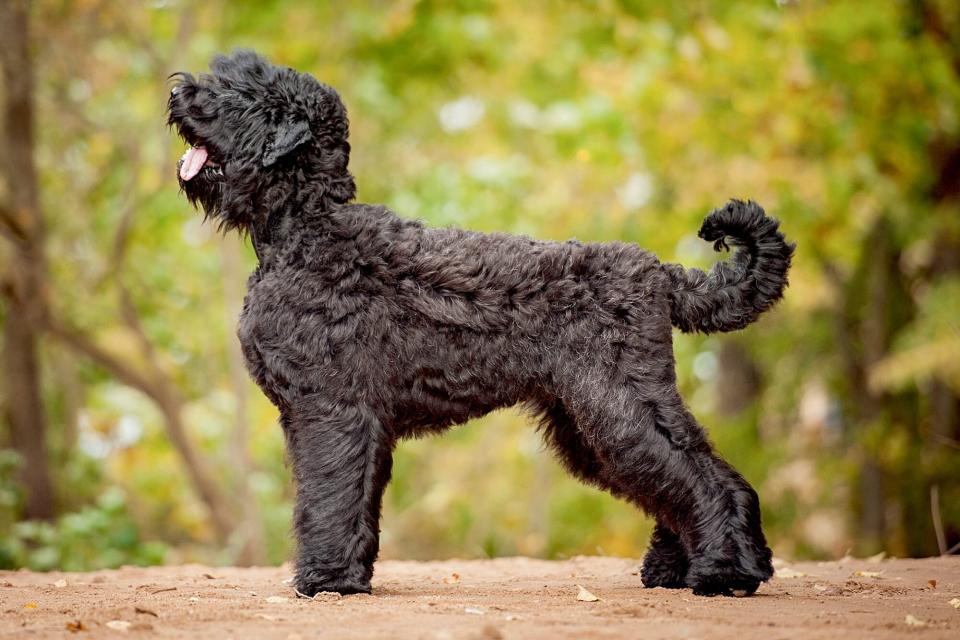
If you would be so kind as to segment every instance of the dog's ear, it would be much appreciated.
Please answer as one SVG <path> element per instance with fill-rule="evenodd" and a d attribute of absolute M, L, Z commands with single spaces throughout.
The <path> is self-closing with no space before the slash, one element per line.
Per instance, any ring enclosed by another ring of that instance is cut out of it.
<path fill-rule="evenodd" d="M 277 127 L 272 140 L 268 143 L 262 159 L 262 167 L 269 167 L 301 145 L 310 141 L 312 137 L 308 122 L 304 119 L 291 117 L 284 120 Z"/>

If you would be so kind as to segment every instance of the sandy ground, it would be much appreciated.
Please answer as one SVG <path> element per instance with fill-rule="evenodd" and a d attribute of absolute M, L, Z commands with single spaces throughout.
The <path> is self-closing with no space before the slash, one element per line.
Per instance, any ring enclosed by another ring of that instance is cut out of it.
<path fill-rule="evenodd" d="M 378 564 L 373 595 L 296 599 L 288 582 L 289 568 L 234 568 L 191 566 L 133 568 L 85 573 L 0 572 L 0 636 L 22 638 L 89 637 L 302 638 L 524 639 L 529 638 L 687 638 L 734 639 L 821 638 L 849 640 L 856 638 L 960 638 L 960 557 L 938 559 L 870 561 L 849 559 L 830 563 L 798 563 L 779 567 L 779 577 L 761 587 L 756 596 L 742 599 L 697 597 L 687 590 L 642 589 L 636 559 L 582 557 L 556 562 L 517 558 L 477 561 L 413 562 L 385 561 Z M 600 600 L 578 601 L 579 584 Z"/>

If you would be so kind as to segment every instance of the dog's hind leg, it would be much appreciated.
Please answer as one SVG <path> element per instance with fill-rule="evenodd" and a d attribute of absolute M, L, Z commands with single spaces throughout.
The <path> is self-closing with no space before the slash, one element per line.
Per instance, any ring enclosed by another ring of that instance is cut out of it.
<path fill-rule="evenodd" d="M 711 495 L 712 503 L 707 505 L 694 539 L 696 552 L 690 554 L 690 567 L 686 579 L 687 584 L 699 595 L 749 595 L 756 591 L 760 583 L 773 576 L 772 554 L 767 545 L 761 526 L 759 499 L 757 493 L 743 477 L 707 446 L 691 454 L 714 484 L 714 490 Z"/>
<path fill-rule="evenodd" d="M 541 415 L 541 429 L 547 443 L 556 453 L 569 472 L 582 481 L 606 490 L 619 497 L 630 500 L 630 493 L 622 490 L 603 473 L 603 465 L 561 402 L 548 400 L 536 409 Z M 663 521 L 658 521 L 650 541 L 648 550 L 644 558 L 641 574 L 641 579 L 645 587 L 683 588 L 687 586 L 685 580 L 689 565 L 686 551 L 679 537 Z"/>
<path fill-rule="evenodd" d="M 757 494 L 745 479 L 715 453 L 700 426 L 686 409 L 673 387 L 653 395 L 658 401 L 637 403 L 624 411 L 636 427 L 608 424 L 597 436 L 598 449 L 623 487 L 680 538 L 690 563 L 684 582 L 699 595 L 749 595 L 772 576 L 771 556 L 760 525 L 760 512 Z"/>
<path fill-rule="evenodd" d="M 658 521 L 651 537 L 648 550 L 644 557 L 641 572 L 641 580 L 644 586 L 649 588 L 660 587 L 675 589 L 687 587 L 686 576 L 689 569 L 689 561 L 687 552 L 679 536 L 661 521 Z"/>
<path fill-rule="evenodd" d="M 297 485 L 294 526 L 298 544 L 294 585 L 300 594 L 312 596 L 319 592 L 368 593 L 379 544 L 379 521 L 383 489 L 389 481 L 392 461 L 392 439 L 376 417 L 367 407 L 343 405 L 313 399 L 302 401 L 284 412 L 281 418 L 287 438 L 288 454 Z"/>
<path fill-rule="evenodd" d="M 593 462 L 582 468 L 594 470 L 594 482 L 629 500 L 657 518 L 661 532 L 674 531 L 686 553 L 678 556 L 674 538 L 666 535 L 655 536 L 654 554 L 648 574 L 654 583 L 659 576 L 666 583 L 679 587 L 678 575 L 684 565 L 658 566 L 659 559 L 685 558 L 689 563 L 683 582 L 701 595 L 736 595 L 752 593 L 772 575 L 771 555 L 761 530 L 759 504 L 755 491 L 737 472 L 715 454 L 703 431 L 683 405 L 675 390 L 671 387 L 647 394 L 648 400 L 623 402 L 624 394 L 610 393 L 603 397 L 582 398 L 568 410 L 584 442 L 593 453 Z"/>

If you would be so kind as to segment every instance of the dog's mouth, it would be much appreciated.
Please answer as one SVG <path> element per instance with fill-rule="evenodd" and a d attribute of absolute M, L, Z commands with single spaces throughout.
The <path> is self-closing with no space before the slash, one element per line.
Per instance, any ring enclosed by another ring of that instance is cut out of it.
<path fill-rule="evenodd" d="M 221 166 L 211 156 L 206 147 L 202 145 L 189 147 L 179 161 L 179 178 L 185 182 L 188 182 L 197 176 L 201 171 L 206 170 L 217 177 L 223 175 Z"/>

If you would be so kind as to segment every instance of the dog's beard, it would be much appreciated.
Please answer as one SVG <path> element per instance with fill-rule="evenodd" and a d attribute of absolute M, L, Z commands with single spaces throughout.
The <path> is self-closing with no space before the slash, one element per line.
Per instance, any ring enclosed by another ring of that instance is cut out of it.
<path fill-rule="evenodd" d="M 184 180 L 183 175 L 190 175 L 185 168 L 186 161 L 182 159 L 178 166 L 178 177 L 181 189 L 193 206 L 201 208 L 207 218 L 218 217 L 221 212 L 224 187 L 222 169 L 218 167 L 204 166 L 188 179 Z"/>

